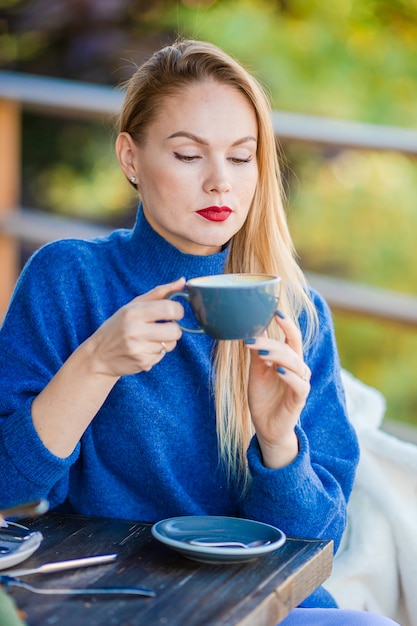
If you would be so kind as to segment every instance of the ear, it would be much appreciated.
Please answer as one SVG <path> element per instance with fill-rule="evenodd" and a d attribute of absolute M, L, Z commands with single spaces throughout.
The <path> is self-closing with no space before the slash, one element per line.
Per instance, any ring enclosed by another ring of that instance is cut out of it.
<path fill-rule="evenodd" d="M 137 173 L 135 167 L 135 152 L 137 148 L 130 134 L 126 132 L 122 132 L 117 136 L 115 147 L 117 157 L 121 168 L 130 182 L 133 176 L 137 179 Z"/>

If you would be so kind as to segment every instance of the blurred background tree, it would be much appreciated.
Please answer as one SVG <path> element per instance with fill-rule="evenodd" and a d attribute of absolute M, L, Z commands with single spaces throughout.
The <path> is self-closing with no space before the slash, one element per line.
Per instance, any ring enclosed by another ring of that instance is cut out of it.
<path fill-rule="evenodd" d="M 335 0 L 325 3 L 314 0 L 71 0 L 0 0 L 0 66 L 4 69 L 113 85 L 118 85 L 130 76 L 135 66 L 155 50 L 180 35 L 213 41 L 243 62 L 268 89 L 275 109 L 414 128 L 417 124 L 417 0 Z M 284 169 L 288 196 L 288 215 L 303 268 L 369 284 L 416 294 L 417 276 L 417 253 L 414 241 L 417 230 L 417 162 L 402 154 L 328 149 L 290 144 L 283 146 Z M 130 224 L 135 210 L 132 194 L 119 172 L 113 152 L 111 126 L 24 115 L 23 177 L 22 200 L 25 205 L 113 224 Z M 387 417 L 417 424 L 417 391 L 413 376 L 417 368 L 417 331 L 386 323 L 378 323 L 335 313 L 336 330 L 343 366 L 368 383 L 380 389 L 387 398 Z"/>

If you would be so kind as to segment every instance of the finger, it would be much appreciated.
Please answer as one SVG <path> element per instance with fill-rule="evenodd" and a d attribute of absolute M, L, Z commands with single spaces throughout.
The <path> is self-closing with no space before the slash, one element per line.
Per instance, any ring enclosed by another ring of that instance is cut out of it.
<path fill-rule="evenodd" d="M 299 375 L 298 373 L 279 365 L 276 368 L 277 375 L 294 389 L 294 390 L 302 395 L 304 394 L 308 395 L 310 388 L 310 383 L 311 371 L 305 363 L 304 365 L 304 375 Z"/>
<path fill-rule="evenodd" d="M 304 367 L 304 370 L 302 376 L 301 374 L 301 379 L 305 382 L 306 382 L 310 383 L 312 373 L 310 369 L 306 363 L 303 363 Z"/>
<path fill-rule="evenodd" d="M 185 284 L 185 279 L 183 277 L 170 283 L 158 286 L 146 293 L 139 296 L 132 300 L 130 304 L 144 306 L 140 313 L 144 315 L 144 321 L 151 321 L 180 320 L 184 315 L 184 309 L 181 303 L 173 300 L 166 299 L 167 296 L 175 291 L 182 291 Z M 146 308 L 146 304 L 151 305 Z"/>
<path fill-rule="evenodd" d="M 166 343 L 163 341 L 161 341 L 160 344 L 159 349 L 159 354 L 161 359 L 166 355 L 168 351 L 168 347 Z"/>
<path fill-rule="evenodd" d="M 182 291 L 184 287 L 186 280 L 183 276 L 177 280 L 167 284 L 160 285 L 154 288 L 148 292 L 138 297 L 141 301 L 148 301 L 161 300 L 165 298 L 169 294 L 175 291 Z"/>
<path fill-rule="evenodd" d="M 248 340 L 247 343 L 253 354 L 257 354 L 258 358 L 263 361 L 266 366 L 271 367 L 272 365 L 279 366 L 285 369 L 293 372 L 304 381 L 310 381 L 311 375 L 311 371 L 300 355 L 288 344 L 284 344 L 265 337 L 261 337 L 254 340 Z"/>
<path fill-rule="evenodd" d="M 275 319 L 279 325 L 283 332 L 285 337 L 285 342 L 290 346 L 301 356 L 303 352 L 302 339 L 301 331 L 289 316 L 285 315 L 281 310 L 277 310 L 275 314 Z"/>
<path fill-rule="evenodd" d="M 163 339 L 162 336 L 159 337 L 152 342 L 152 351 L 158 354 L 162 354 L 164 355 L 174 350 L 182 334 L 181 330 L 179 328 L 179 336 L 174 339 L 166 339 L 168 338 Z"/>
<path fill-rule="evenodd" d="M 159 340 L 154 342 L 156 355 L 157 355 L 158 362 L 162 360 L 168 353 L 174 350 L 177 345 L 177 340 L 173 341 L 163 340 Z M 180 330 L 180 335 L 182 334 Z"/>
<path fill-rule="evenodd" d="M 132 323 L 144 322 L 145 323 L 157 323 L 181 320 L 184 315 L 184 309 L 181 303 L 171 300 L 166 299 L 154 300 L 143 300 L 142 297 L 137 297 L 124 307 L 124 313 L 127 319 Z M 167 337 L 169 340 L 171 337 Z"/>

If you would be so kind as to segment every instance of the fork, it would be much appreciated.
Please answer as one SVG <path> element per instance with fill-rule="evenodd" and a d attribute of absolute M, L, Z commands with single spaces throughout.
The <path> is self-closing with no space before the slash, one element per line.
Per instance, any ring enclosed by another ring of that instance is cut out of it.
<path fill-rule="evenodd" d="M 94 595 L 117 594 L 141 596 L 151 597 L 155 597 L 155 592 L 149 589 L 138 587 L 117 587 L 95 588 L 43 588 L 35 587 L 14 577 L 4 575 L 0 575 L 0 585 L 7 587 L 13 586 L 22 588 L 37 594 L 48 595 Z"/>

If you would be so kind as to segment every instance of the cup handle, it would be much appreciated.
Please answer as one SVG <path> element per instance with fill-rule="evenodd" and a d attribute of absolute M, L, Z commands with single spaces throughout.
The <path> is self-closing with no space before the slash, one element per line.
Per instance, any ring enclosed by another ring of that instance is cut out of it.
<path fill-rule="evenodd" d="M 189 302 L 190 302 L 190 298 L 188 293 L 183 291 L 176 291 L 178 292 L 173 292 L 167 295 L 166 298 L 171 300 L 175 298 L 183 298 Z M 176 322 L 179 326 L 181 330 L 192 333 L 197 334 L 203 334 L 206 332 L 199 326 L 196 328 L 190 328 L 183 325 L 179 322 Z"/>

